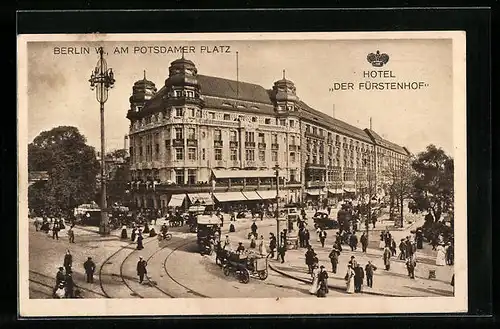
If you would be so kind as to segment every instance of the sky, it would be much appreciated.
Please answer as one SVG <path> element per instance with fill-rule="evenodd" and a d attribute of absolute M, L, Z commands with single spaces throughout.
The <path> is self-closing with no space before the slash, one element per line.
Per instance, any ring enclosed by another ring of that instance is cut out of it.
<path fill-rule="evenodd" d="M 144 69 L 148 78 L 160 89 L 168 75 L 168 67 L 173 60 L 181 57 L 181 53 L 134 53 L 134 47 L 145 46 L 162 46 L 166 47 L 187 46 L 193 50 L 184 56 L 194 62 L 199 74 L 216 76 L 236 80 L 236 52 L 238 52 L 238 70 L 239 80 L 257 84 L 270 89 L 275 81 L 281 79 L 285 69 L 286 78 L 295 82 L 298 97 L 310 106 L 360 128 L 368 128 L 372 117 L 372 128 L 383 137 L 416 153 L 423 151 L 427 145 L 432 143 L 451 154 L 453 150 L 453 92 L 452 41 L 445 39 L 432 39 L 410 40 L 400 39 L 396 40 L 299 40 L 212 41 L 93 42 L 28 42 L 28 137 L 29 143 L 41 132 L 60 125 L 76 126 L 93 147 L 100 148 L 99 105 L 88 81 L 98 59 L 95 47 L 104 45 L 108 67 L 113 68 L 116 80 L 115 87 L 109 91 L 109 98 L 105 105 L 105 121 L 107 150 L 123 148 L 123 140 L 129 129 L 129 122 L 126 116 L 134 82 L 142 78 Z M 414 90 L 358 90 L 359 84 L 366 82 L 422 82 L 422 88 Z M 378 50 L 389 55 L 389 60 L 382 68 L 373 67 L 367 60 L 367 55 Z M 90 54 L 61 54 L 58 50 L 62 47 L 90 48 Z M 369 78 L 363 77 L 363 71 L 388 70 L 387 77 Z M 330 90 L 334 83 L 353 83 L 353 90 Z M 115 47 L 122 49 L 128 48 L 128 53 L 115 53 Z M 218 49 L 218 53 L 213 52 L 214 47 Z"/>

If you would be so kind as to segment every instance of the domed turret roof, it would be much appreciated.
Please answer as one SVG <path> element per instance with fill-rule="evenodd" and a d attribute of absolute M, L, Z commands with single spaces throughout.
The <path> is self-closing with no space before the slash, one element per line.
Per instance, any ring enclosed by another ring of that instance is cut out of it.
<path fill-rule="evenodd" d="M 181 58 L 177 59 L 172 62 L 171 61 L 171 65 L 180 65 L 195 66 L 195 64 L 190 60 L 184 58 L 184 56 Z"/>
<path fill-rule="evenodd" d="M 134 84 L 135 87 L 142 87 L 149 88 L 153 89 L 155 86 L 154 82 L 147 80 L 146 76 L 146 72 L 144 69 L 144 75 L 143 79 L 136 81 Z"/>
<path fill-rule="evenodd" d="M 276 85 L 290 85 L 288 86 L 294 85 L 293 81 L 286 79 L 285 74 L 285 70 L 283 70 L 283 75 L 282 79 L 279 80 L 274 83 Z"/>

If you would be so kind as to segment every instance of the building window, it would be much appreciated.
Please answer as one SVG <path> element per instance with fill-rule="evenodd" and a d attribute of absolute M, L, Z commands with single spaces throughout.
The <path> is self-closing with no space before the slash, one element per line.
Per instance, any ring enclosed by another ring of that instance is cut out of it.
<path fill-rule="evenodd" d="M 290 135 L 290 145 L 296 145 L 296 137 L 292 135 L 291 137 Z"/>
<path fill-rule="evenodd" d="M 245 135 L 245 141 L 248 142 L 254 142 L 254 134 L 256 133 L 252 132 L 246 132 Z"/>
<path fill-rule="evenodd" d="M 317 134 L 317 127 L 313 127 L 312 130 L 313 130 L 313 134 Z"/>
<path fill-rule="evenodd" d="M 230 131 L 230 141 L 235 142 L 237 142 L 237 132 L 235 131 Z"/>
<path fill-rule="evenodd" d="M 189 148 L 188 151 L 188 160 L 196 160 L 196 148 Z"/>
<path fill-rule="evenodd" d="M 176 117 L 183 117 L 183 108 L 176 108 Z"/>
<path fill-rule="evenodd" d="M 230 158 L 231 161 L 237 161 L 237 149 L 231 149 Z"/>
<path fill-rule="evenodd" d="M 202 151 L 202 160 L 205 160 L 206 159 L 206 155 L 205 148 L 203 148 Z"/>
<path fill-rule="evenodd" d="M 224 120 L 230 120 L 230 115 L 228 114 L 224 114 Z"/>
<path fill-rule="evenodd" d="M 209 118 L 211 119 L 215 119 L 215 112 L 209 112 Z"/>
<path fill-rule="evenodd" d="M 278 135 L 276 134 L 272 134 L 272 144 L 278 144 Z"/>
<path fill-rule="evenodd" d="M 265 160 L 266 156 L 265 158 L 265 152 L 264 150 L 260 150 L 259 153 L 259 160 L 263 162 L 265 162 L 266 158 Z"/>
<path fill-rule="evenodd" d="M 192 185 L 196 184 L 197 179 L 196 170 L 194 169 L 189 169 L 188 172 L 188 184 Z"/>
<path fill-rule="evenodd" d="M 218 161 L 222 160 L 222 149 L 217 148 L 216 150 L 215 148 L 215 160 Z"/>
<path fill-rule="evenodd" d="M 286 126 L 286 119 L 280 119 L 280 125 L 282 126 Z"/>
<path fill-rule="evenodd" d="M 313 164 L 317 164 L 317 157 L 315 154 L 313 157 Z"/>
<path fill-rule="evenodd" d="M 291 169 L 290 172 L 290 181 L 293 182 L 297 181 L 296 176 L 296 171 L 295 169 Z"/>
<path fill-rule="evenodd" d="M 159 143 L 156 143 L 155 146 L 155 160 L 159 160 L 160 147 Z"/>
<path fill-rule="evenodd" d="M 188 128 L 188 139 L 194 140 L 196 139 L 195 134 L 195 128 Z"/>
<path fill-rule="evenodd" d="M 196 110 L 196 116 L 197 118 L 201 118 L 202 116 L 202 110 Z"/>
<path fill-rule="evenodd" d="M 295 152 L 290 152 L 290 160 L 291 162 L 295 162 L 296 161 Z"/>
<path fill-rule="evenodd" d="M 270 118 L 266 118 L 265 120 L 265 124 L 271 124 L 271 119 Z"/>
<path fill-rule="evenodd" d="M 252 122 L 257 122 L 257 117 L 252 117 Z"/>
<path fill-rule="evenodd" d="M 222 130 L 216 129 L 214 132 L 214 140 L 216 141 L 220 141 L 222 140 L 221 131 Z"/>
<path fill-rule="evenodd" d="M 290 120 L 289 123 L 289 125 L 292 129 L 294 126 L 294 120 Z"/>
<path fill-rule="evenodd" d="M 175 128 L 175 139 L 179 140 L 183 139 L 183 129 L 181 128 Z"/>
<path fill-rule="evenodd" d="M 272 151 L 272 161 L 274 162 L 278 161 L 278 152 L 276 151 Z"/>
<path fill-rule="evenodd" d="M 141 145 L 139 148 L 139 161 L 141 161 L 142 163 L 143 157 L 143 148 Z"/>
<path fill-rule="evenodd" d="M 176 148 L 176 160 L 183 160 L 184 158 L 184 149 L 182 148 Z"/>
<path fill-rule="evenodd" d="M 261 143 L 265 143 L 265 137 L 264 133 L 259 133 L 258 137 L 259 139 L 259 141 L 257 142 Z"/>
<path fill-rule="evenodd" d="M 184 183 L 184 170 L 182 169 L 180 170 L 175 170 L 176 176 L 176 184 L 181 185 L 185 184 Z"/>
<path fill-rule="evenodd" d="M 249 161 L 253 161 L 255 160 L 254 151 L 253 149 L 247 149 L 246 152 L 246 160 Z"/>
<path fill-rule="evenodd" d="M 306 125 L 306 132 L 309 133 L 310 133 L 310 125 Z"/>

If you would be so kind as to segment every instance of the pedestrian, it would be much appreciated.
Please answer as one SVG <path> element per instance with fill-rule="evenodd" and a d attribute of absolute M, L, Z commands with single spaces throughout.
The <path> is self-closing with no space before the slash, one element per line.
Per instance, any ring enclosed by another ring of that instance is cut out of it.
<path fill-rule="evenodd" d="M 235 232 L 235 227 L 233 223 L 232 222 L 229 226 L 229 232 Z"/>
<path fill-rule="evenodd" d="M 65 281 L 65 298 L 73 298 L 74 296 L 74 283 L 71 270 L 67 273 L 66 272 Z"/>
<path fill-rule="evenodd" d="M 354 271 L 351 266 L 352 265 L 348 265 L 347 270 L 347 272 L 344 278 L 346 282 L 346 291 L 349 295 L 350 294 L 354 293 L 354 275 L 355 275 Z"/>
<path fill-rule="evenodd" d="M 396 243 L 394 239 L 395 238 L 391 238 L 391 247 L 390 245 L 391 252 L 393 257 L 395 257 L 397 253 L 396 247 Z"/>
<path fill-rule="evenodd" d="M 416 259 L 415 255 L 413 255 L 409 257 L 408 258 L 406 261 L 406 263 L 408 274 L 408 275 L 411 279 L 415 279 L 415 275 Z"/>
<path fill-rule="evenodd" d="M 368 239 L 365 233 L 363 231 L 361 238 L 360 236 L 360 240 L 362 247 L 362 252 L 366 253 L 368 243 Z"/>
<path fill-rule="evenodd" d="M 148 234 L 150 231 L 150 229 L 147 220 L 144 225 L 144 229 L 143 232 L 144 234 Z"/>
<path fill-rule="evenodd" d="M 384 249 L 385 245 L 385 233 L 383 232 L 380 233 L 380 238 L 379 249 Z"/>
<path fill-rule="evenodd" d="M 436 249 L 437 250 L 436 261 L 436 265 L 439 266 L 445 266 L 446 264 L 445 260 L 446 254 L 443 244 L 439 244 Z"/>
<path fill-rule="evenodd" d="M 73 229 L 74 225 L 71 225 L 67 232 L 69 240 L 69 243 L 75 243 L 75 237 Z"/>
<path fill-rule="evenodd" d="M 351 251 L 355 251 L 357 249 L 358 239 L 355 233 L 354 233 L 352 234 L 351 234 L 350 238 L 350 242 L 349 244 L 351 248 Z"/>
<path fill-rule="evenodd" d="M 35 218 L 34 223 L 35 228 L 38 233 L 39 230 L 39 223 L 37 218 Z"/>
<path fill-rule="evenodd" d="M 230 240 L 228 235 L 227 234 L 225 238 L 224 247 L 222 248 L 230 247 Z"/>
<path fill-rule="evenodd" d="M 385 268 L 386 270 L 390 270 L 390 262 L 391 254 L 392 254 L 389 248 L 387 247 L 386 246 L 383 253 L 383 257 Z"/>
<path fill-rule="evenodd" d="M 285 259 L 286 249 L 287 251 L 286 245 L 282 245 L 282 247 L 281 245 L 279 249 L 278 253 L 279 251 L 279 256 L 281 259 L 281 263 L 284 263 L 285 262 L 284 257 Z"/>
<path fill-rule="evenodd" d="M 446 249 L 446 264 L 449 265 L 453 265 L 454 263 L 454 252 L 453 241 L 451 241 L 449 245 Z"/>
<path fill-rule="evenodd" d="M 136 229 L 135 224 L 133 228 L 132 227 L 131 237 L 131 241 L 135 242 L 136 237 L 137 233 L 137 227 Z"/>
<path fill-rule="evenodd" d="M 143 237 L 140 231 L 139 234 L 137 236 L 137 250 L 142 250 L 144 248 L 143 245 Z"/>
<path fill-rule="evenodd" d="M 455 290 L 454 285 L 454 276 L 455 276 L 453 273 L 452 278 L 450 284 L 453 288 L 453 295 Z"/>
<path fill-rule="evenodd" d="M 310 234 L 309 230 L 305 229 L 304 235 L 304 239 L 305 247 L 311 246 L 310 245 L 309 241 L 310 239 Z"/>
<path fill-rule="evenodd" d="M 316 254 L 311 246 L 310 245 L 306 248 L 308 248 L 305 254 L 305 262 L 308 267 L 308 274 L 311 274 L 313 269 L 314 259 L 314 258 L 316 255 Z"/>
<path fill-rule="evenodd" d="M 258 236 L 257 233 L 257 229 L 258 229 L 256 224 L 255 221 L 254 221 L 251 226 L 251 231 L 253 236 L 257 237 Z"/>
<path fill-rule="evenodd" d="M 83 264 L 85 270 L 86 276 L 86 282 L 89 283 L 93 283 L 93 277 L 95 270 L 96 266 L 91 257 L 88 257 L 87 261 Z"/>
<path fill-rule="evenodd" d="M 261 235 L 259 240 L 258 247 L 258 251 L 261 256 L 264 255 L 265 255 L 264 244 L 264 239 L 263 235 Z"/>
<path fill-rule="evenodd" d="M 310 293 L 314 295 L 317 294 L 319 287 L 319 278 L 320 268 L 315 264 L 313 265 L 312 266 L 311 271 L 310 273 L 312 277 L 312 285 L 309 291 Z"/>
<path fill-rule="evenodd" d="M 142 283 L 144 279 L 144 277 L 147 273 L 147 263 L 143 258 L 141 255 L 137 264 L 137 274 L 139 277 L 139 283 Z"/>
<path fill-rule="evenodd" d="M 329 255 L 332 267 L 332 273 L 336 274 L 337 270 L 338 260 L 340 253 L 338 249 L 337 249 L 335 245 Z"/>
<path fill-rule="evenodd" d="M 53 297 L 56 293 L 56 292 L 60 287 L 61 284 L 64 287 L 65 280 L 64 269 L 63 267 L 59 267 L 58 271 L 56 274 L 56 281 L 55 285 L 53 289 Z"/>
<path fill-rule="evenodd" d="M 52 238 L 57 240 L 59 239 L 58 234 L 60 230 L 60 225 L 58 220 L 54 220 L 53 226 L 52 229 L 53 235 L 52 233 Z"/>
<path fill-rule="evenodd" d="M 269 254 L 271 258 L 274 258 L 274 254 L 276 247 L 277 243 L 275 235 L 272 233 L 270 233 L 270 240 L 269 244 L 270 254 Z"/>
<path fill-rule="evenodd" d="M 299 230 L 298 235 L 299 243 L 299 247 L 304 248 L 302 247 L 306 247 L 305 246 L 304 240 L 305 241 L 304 237 L 305 229 L 304 227 L 300 227 Z"/>
<path fill-rule="evenodd" d="M 326 297 L 326 295 L 329 291 L 328 286 L 328 274 L 323 265 L 320 266 L 320 271 L 318 275 L 318 284 L 317 297 Z"/>
<path fill-rule="evenodd" d="M 350 261 L 347 263 L 352 266 L 350 267 L 354 270 L 357 264 L 357 262 L 355 258 L 355 256 L 351 256 Z"/>
<path fill-rule="evenodd" d="M 250 238 L 250 246 L 248 246 L 252 249 L 254 249 L 256 246 L 255 235 L 252 234 Z"/>
<path fill-rule="evenodd" d="M 365 267 L 365 271 L 367 282 L 367 286 L 371 288 L 372 288 L 373 284 L 373 275 L 375 270 L 377 270 L 377 267 L 372 264 L 371 261 L 368 261 L 367 265 Z"/>
<path fill-rule="evenodd" d="M 69 272 L 71 271 L 72 263 L 72 256 L 70 251 L 69 248 L 66 252 L 65 257 L 64 255 L 63 265 L 67 274 Z"/>
<path fill-rule="evenodd" d="M 322 228 L 319 234 L 320 242 L 321 242 L 321 246 L 324 247 L 326 238 L 327 236 L 327 232 L 323 229 Z"/>
<path fill-rule="evenodd" d="M 321 229 L 319 226 L 316 228 L 317 242 L 320 242 L 320 235 Z"/>
<path fill-rule="evenodd" d="M 155 231 L 154 225 L 153 228 L 152 226 L 149 232 L 149 237 L 155 237 L 157 234 Z"/>
<path fill-rule="evenodd" d="M 126 225 L 122 225 L 121 233 L 120 238 L 122 239 L 126 239 L 128 238 L 127 227 Z"/>
<path fill-rule="evenodd" d="M 354 279 L 355 293 L 360 293 L 361 291 L 364 278 L 364 272 L 362 267 L 361 267 L 357 262 L 354 268 L 355 276 L 354 274 Z"/>

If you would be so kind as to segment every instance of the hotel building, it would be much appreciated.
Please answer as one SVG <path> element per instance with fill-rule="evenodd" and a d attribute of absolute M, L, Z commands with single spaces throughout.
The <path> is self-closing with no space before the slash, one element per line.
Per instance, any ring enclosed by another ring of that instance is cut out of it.
<path fill-rule="evenodd" d="M 367 186 L 370 173 L 381 176 L 385 167 L 408 158 L 408 150 L 384 139 L 370 129 L 360 129 L 315 110 L 298 98 L 294 83 L 284 76 L 269 89 L 255 84 L 199 74 L 194 63 L 183 57 L 172 62 L 169 68 L 169 75 L 159 90 L 154 83 L 144 78 L 134 83 L 127 117 L 130 121 L 129 144 L 131 179 L 131 188 L 136 205 L 140 207 L 162 208 L 192 204 L 198 201 L 207 204 L 213 201 L 220 203 L 271 200 L 276 197 L 276 174 L 279 175 L 280 201 L 295 202 L 308 199 L 339 198 L 344 194 L 358 192 Z"/>

